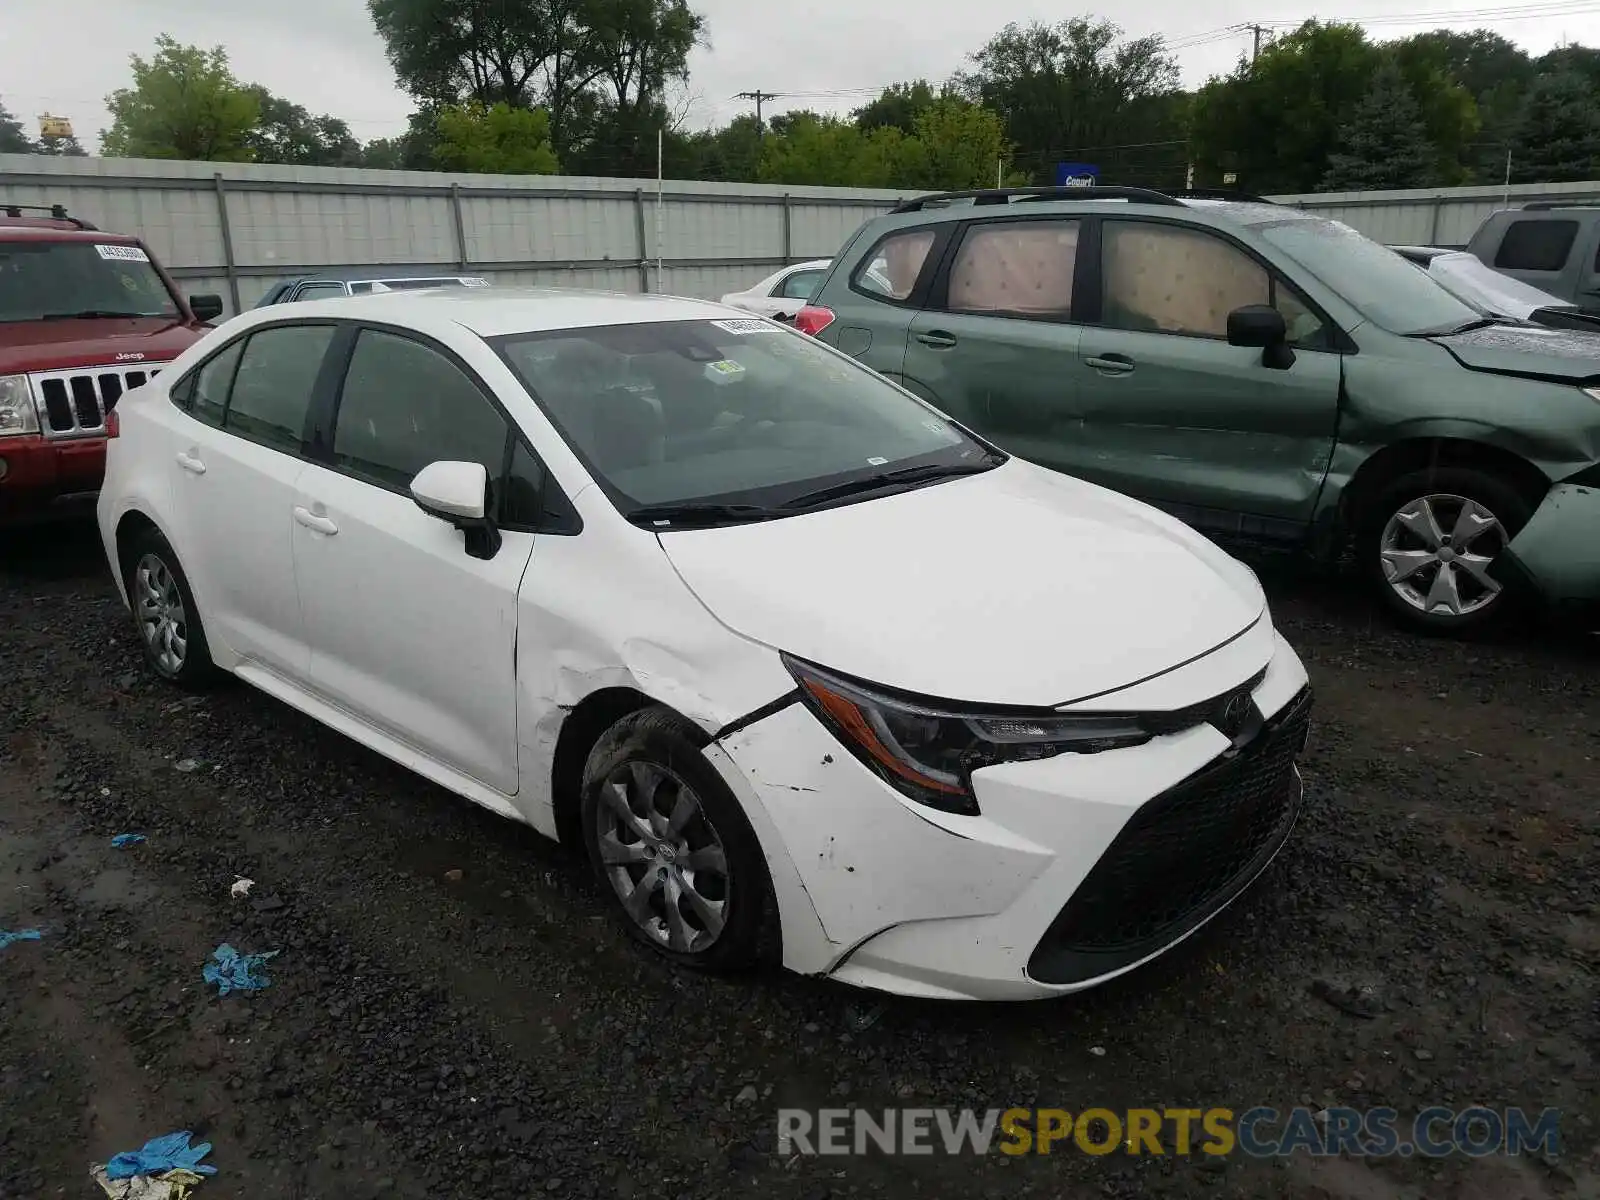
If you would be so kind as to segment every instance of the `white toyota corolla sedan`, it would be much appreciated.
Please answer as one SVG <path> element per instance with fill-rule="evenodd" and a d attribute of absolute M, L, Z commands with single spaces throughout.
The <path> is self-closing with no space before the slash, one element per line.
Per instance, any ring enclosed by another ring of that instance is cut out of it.
<path fill-rule="evenodd" d="M 274 306 L 233 318 L 120 403 L 98 515 L 107 553 L 154 671 L 185 686 L 220 668 L 477 803 L 585 850 L 620 921 L 639 940 L 681 964 L 734 969 L 776 952 L 792 970 L 890 991 L 944 998 L 1029 998 L 1085 988 L 1140 965 L 1187 937 L 1243 890 L 1286 842 L 1302 801 L 1295 760 L 1309 728 L 1307 673 L 1272 623 L 1254 574 L 1181 523 L 1137 502 L 1004 454 L 849 357 L 775 323 L 695 300 L 584 293 L 460 289 Z"/>

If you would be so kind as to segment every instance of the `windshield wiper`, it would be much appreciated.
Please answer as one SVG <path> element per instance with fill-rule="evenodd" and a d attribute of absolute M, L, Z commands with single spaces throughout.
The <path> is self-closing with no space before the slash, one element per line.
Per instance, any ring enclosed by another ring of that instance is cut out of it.
<path fill-rule="evenodd" d="M 630 522 L 683 526 L 766 520 L 791 515 L 784 510 L 756 504 L 696 502 L 641 505 L 627 511 L 623 514 Z"/>
<path fill-rule="evenodd" d="M 876 473 L 799 495 L 783 502 L 781 507 L 792 510 L 808 508 L 836 499 L 883 488 L 987 472 L 1003 461 L 1001 456 L 987 453 L 981 462 L 958 464 L 927 464 Z"/>
<path fill-rule="evenodd" d="M 1500 324 L 1516 323 L 1509 319 L 1495 316 L 1489 316 L 1467 322 L 1454 328 L 1444 329 L 1422 330 L 1405 336 L 1416 338 L 1449 337 Z"/>
<path fill-rule="evenodd" d="M 39 320 L 117 318 L 137 318 L 149 315 L 141 312 L 134 312 L 104 309 L 84 309 L 79 311 L 46 313 Z"/>

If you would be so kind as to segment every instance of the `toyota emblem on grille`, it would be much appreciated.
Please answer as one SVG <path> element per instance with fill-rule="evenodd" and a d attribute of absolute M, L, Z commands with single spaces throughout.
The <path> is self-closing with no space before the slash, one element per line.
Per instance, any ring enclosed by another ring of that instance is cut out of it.
<path fill-rule="evenodd" d="M 1247 692 L 1241 691 L 1228 698 L 1221 710 L 1217 722 L 1220 731 L 1231 738 L 1240 732 L 1248 717 L 1252 704 L 1252 696 Z"/>

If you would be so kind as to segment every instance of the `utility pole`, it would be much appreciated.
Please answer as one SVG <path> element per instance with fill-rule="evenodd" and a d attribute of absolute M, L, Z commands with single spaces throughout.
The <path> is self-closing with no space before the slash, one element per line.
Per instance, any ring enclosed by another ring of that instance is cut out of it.
<path fill-rule="evenodd" d="M 1260 52 L 1262 36 L 1264 32 L 1264 27 L 1258 24 L 1250 24 L 1245 27 L 1253 33 L 1253 45 L 1251 62 L 1254 64 Z"/>
<path fill-rule="evenodd" d="M 754 91 L 747 91 L 736 94 L 735 98 L 740 99 L 752 100 L 755 104 L 759 132 L 764 137 L 765 130 L 762 107 L 764 102 L 777 98 L 775 93 L 766 93 L 758 89 Z"/>

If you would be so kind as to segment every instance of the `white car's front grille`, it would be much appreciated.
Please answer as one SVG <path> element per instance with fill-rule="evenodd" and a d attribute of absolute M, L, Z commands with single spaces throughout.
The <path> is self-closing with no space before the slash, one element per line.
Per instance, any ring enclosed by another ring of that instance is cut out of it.
<path fill-rule="evenodd" d="M 109 366 L 89 367 L 34 373 L 29 376 L 43 434 L 48 438 L 104 436 L 106 414 L 128 390 L 140 386 L 159 373 L 164 364 L 141 364 L 138 368 Z"/>

